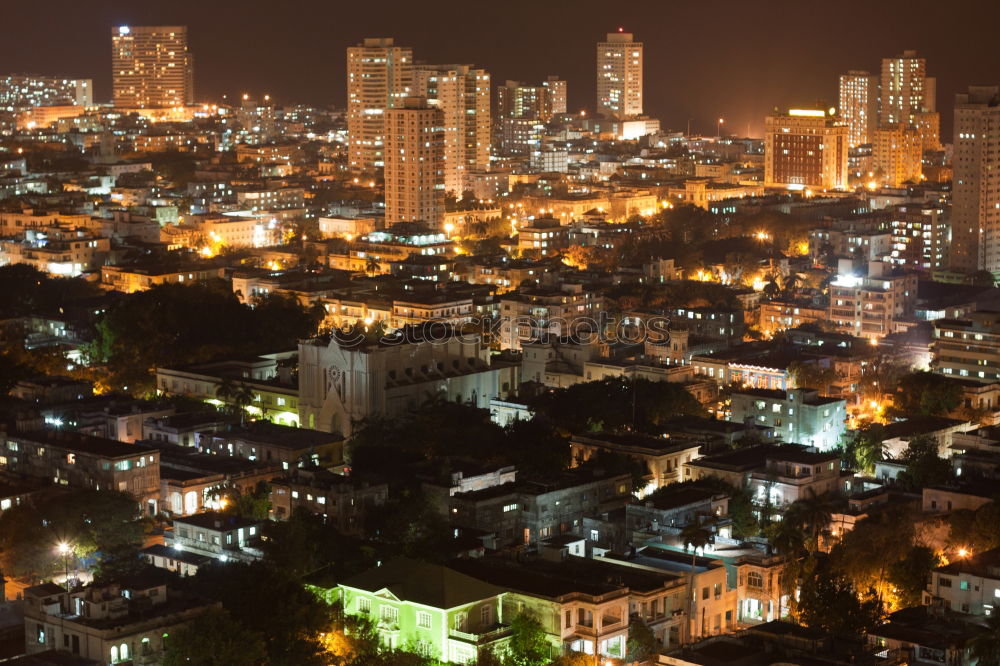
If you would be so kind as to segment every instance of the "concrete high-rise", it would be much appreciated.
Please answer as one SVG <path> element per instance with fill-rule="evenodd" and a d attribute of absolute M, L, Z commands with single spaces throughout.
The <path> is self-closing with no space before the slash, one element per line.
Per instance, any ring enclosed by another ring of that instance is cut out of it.
<path fill-rule="evenodd" d="M 848 182 L 848 128 L 834 113 L 836 109 L 791 109 L 786 113 L 769 116 L 765 119 L 765 185 L 793 189 L 836 190 L 846 189 Z"/>
<path fill-rule="evenodd" d="M 951 264 L 953 268 L 974 271 L 982 268 L 1000 275 L 1000 86 L 971 86 L 969 92 L 956 95 L 954 131 L 953 185 L 951 222 L 952 228 Z"/>
<path fill-rule="evenodd" d="M 936 108 L 936 78 L 926 76 L 926 60 L 917 55 L 916 51 L 908 50 L 898 56 L 882 59 L 879 107 L 879 126 L 897 126 L 901 123 L 917 128 L 921 135 L 922 146 L 926 150 L 940 150 L 939 133 L 940 120 Z"/>
<path fill-rule="evenodd" d="M 542 84 L 548 92 L 550 111 L 553 114 L 565 114 L 567 111 L 567 82 L 554 75 L 549 75 L 546 80 Z"/>
<path fill-rule="evenodd" d="M 120 26 L 112 29 L 112 77 L 114 106 L 124 108 L 163 108 L 189 105 L 194 103 L 193 58 L 188 49 L 187 28 L 183 26 Z"/>
<path fill-rule="evenodd" d="M 881 127 L 875 131 L 872 143 L 872 161 L 877 181 L 890 187 L 899 187 L 907 182 L 918 183 L 922 178 L 922 141 L 918 130 L 901 123 L 895 127 Z"/>
<path fill-rule="evenodd" d="M 926 66 L 925 59 L 917 56 L 916 51 L 905 51 L 899 56 L 882 59 L 881 74 L 880 107 L 879 124 L 893 126 L 904 123 L 910 126 L 915 125 L 915 115 L 924 111 L 933 111 L 932 106 L 927 106 L 926 93 Z"/>
<path fill-rule="evenodd" d="M 839 77 L 839 114 L 848 125 L 848 143 L 851 148 L 872 143 L 873 134 L 878 122 L 878 78 L 867 71 L 851 71 Z"/>
<path fill-rule="evenodd" d="M 429 104 L 425 98 L 409 97 L 384 112 L 385 151 L 385 218 L 387 223 L 404 222 L 423 222 L 433 228 L 440 224 L 444 210 L 444 198 L 445 136 L 443 111 Z"/>
<path fill-rule="evenodd" d="M 496 87 L 496 113 L 498 120 L 506 118 L 514 118 L 536 120 L 547 123 L 553 112 L 551 90 L 544 85 L 538 86 L 525 85 L 518 81 L 508 80 L 502 85 Z"/>
<path fill-rule="evenodd" d="M 413 72 L 413 89 L 416 96 L 425 97 L 430 105 L 439 108 L 443 114 L 444 140 L 444 191 L 460 198 L 470 187 L 465 175 L 471 170 L 485 170 L 489 169 L 491 134 L 490 99 L 490 76 L 486 71 L 467 65 L 415 65 Z"/>
<path fill-rule="evenodd" d="M 643 112 L 643 43 L 634 41 L 633 34 L 620 31 L 616 33 L 608 33 L 605 41 L 598 43 L 596 48 L 597 110 L 600 115 L 617 119 L 622 119 L 641 116 Z"/>
<path fill-rule="evenodd" d="M 396 46 L 392 38 L 366 38 L 361 45 L 347 48 L 347 120 L 349 147 L 348 152 L 349 164 L 354 169 L 373 170 L 384 166 L 384 114 L 411 94 L 412 74 L 412 48 Z"/>

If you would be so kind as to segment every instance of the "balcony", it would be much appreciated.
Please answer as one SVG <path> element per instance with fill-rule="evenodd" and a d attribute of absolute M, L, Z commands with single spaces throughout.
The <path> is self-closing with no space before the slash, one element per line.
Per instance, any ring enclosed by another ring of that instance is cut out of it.
<path fill-rule="evenodd" d="M 622 618 L 618 616 L 610 616 L 606 615 L 601 617 L 601 626 L 602 630 L 615 628 L 622 624 Z"/>
<path fill-rule="evenodd" d="M 471 632 L 462 631 L 454 628 L 449 629 L 449 638 L 476 645 L 484 645 L 496 641 L 509 635 L 511 631 L 510 627 L 505 625 L 496 625 L 490 628 Z"/>

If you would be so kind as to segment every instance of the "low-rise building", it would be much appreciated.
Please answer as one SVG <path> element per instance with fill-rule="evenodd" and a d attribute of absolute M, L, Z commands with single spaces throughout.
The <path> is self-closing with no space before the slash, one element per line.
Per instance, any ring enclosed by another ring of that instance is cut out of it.
<path fill-rule="evenodd" d="M 649 534 L 676 534 L 686 526 L 701 524 L 703 517 L 725 517 L 728 513 L 729 496 L 725 493 L 709 487 L 705 484 L 685 484 L 665 488 L 642 500 L 630 503 L 626 508 L 626 528 L 634 532 L 641 532 Z"/>
<path fill-rule="evenodd" d="M 363 617 L 373 622 L 384 645 L 391 649 L 407 648 L 427 657 L 455 664 L 464 664 L 476 662 L 483 650 L 493 650 L 503 646 L 510 634 L 509 623 L 512 618 L 505 615 L 504 589 L 440 565 L 399 558 L 344 580 L 335 588 L 314 588 L 317 593 L 331 603 L 339 601 L 347 614 Z"/>
<path fill-rule="evenodd" d="M 684 607 L 686 580 L 682 575 L 620 566 L 611 560 L 597 561 L 577 556 L 567 555 L 554 559 L 541 558 L 517 562 L 490 558 L 454 562 L 450 566 L 478 579 L 488 581 L 509 591 L 504 597 L 505 615 L 509 617 L 528 612 L 540 622 L 553 649 L 553 656 L 569 650 L 600 658 L 625 658 L 630 619 L 638 616 L 647 624 L 662 650 L 679 647 L 684 639 Z M 576 538 L 565 534 L 566 540 Z"/>
<path fill-rule="evenodd" d="M 299 426 L 299 392 L 293 377 L 293 369 L 296 353 L 292 351 L 239 359 L 217 361 L 189 366 L 170 368 L 156 367 L 156 384 L 158 392 L 163 395 L 179 395 L 199 399 L 216 406 L 227 405 L 241 408 L 251 415 L 268 419 L 279 425 Z M 235 394 L 247 392 L 251 398 L 247 404 L 238 402 Z"/>
<path fill-rule="evenodd" d="M 107 259 L 110 249 L 110 238 L 100 237 L 86 230 L 61 227 L 44 227 L 24 230 L 23 234 L 13 238 L 0 238 L 0 265 L 27 264 L 53 277 L 75 277 L 98 270 Z"/>
<path fill-rule="evenodd" d="M 1000 380 L 1000 312 L 990 311 L 976 311 L 968 314 L 959 319 L 938 319 L 933 322 L 932 359 L 931 366 L 934 372 L 948 376 L 963 378 L 984 383 L 990 383 Z"/>
<path fill-rule="evenodd" d="M 530 481 L 518 481 L 472 492 L 458 493 L 451 497 L 450 519 L 457 525 L 493 531 L 502 545 L 535 545 L 540 541 L 559 534 L 580 531 L 584 517 L 596 515 L 624 507 L 631 495 L 632 480 L 630 474 L 604 474 L 602 470 L 580 467 L 564 473 L 548 482 Z"/>
<path fill-rule="evenodd" d="M 868 635 L 868 642 L 878 649 L 878 654 L 901 663 L 947 664 L 957 666 L 972 666 L 984 663 L 972 653 L 973 638 L 982 632 L 982 628 L 964 620 L 961 616 L 947 613 L 942 614 L 935 609 L 921 606 L 902 609 L 890 615 L 887 622 L 871 630 Z"/>
<path fill-rule="evenodd" d="M 732 391 L 730 420 L 739 423 L 752 423 L 773 429 L 784 441 L 812 446 L 822 451 L 829 451 L 837 447 L 846 431 L 846 400 L 819 396 L 818 390 L 799 388 L 786 391 L 762 389 L 741 389 Z"/>
<path fill-rule="evenodd" d="M 802 302 L 783 300 L 772 300 L 760 303 L 759 310 L 758 327 L 765 338 L 770 338 L 777 332 L 807 324 L 814 324 L 828 320 L 828 308 L 808 301 Z"/>
<path fill-rule="evenodd" d="M 50 429 L 6 434 L 4 446 L 0 450 L 0 471 L 27 478 L 37 479 L 58 485 L 99 490 L 116 490 L 130 493 L 137 500 L 143 513 L 154 516 L 159 512 L 160 489 L 159 450 L 143 449 L 111 439 L 91 436 L 62 429 Z"/>
<path fill-rule="evenodd" d="M 559 253 L 569 245 L 569 228 L 560 225 L 560 220 L 549 218 L 540 218 L 518 228 L 518 249 L 524 256 L 544 257 Z"/>
<path fill-rule="evenodd" d="M 165 546 L 161 544 L 153 544 L 140 551 L 143 558 L 152 566 L 176 573 L 182 577 L 196 575 L 199 568 L 208 566 L 214 561 L 212 557 Z"/>
<path fill-rule="evenodd" d="M 212 558 L 221 562 L 236 561 L 251 562 L 259 559 L 264 555 L 259 548 L 260 532 L 266 521 L 240 517 L 234 514 L 227 514 L 216 511 L 209 511 L 173 519 L 173 530 L 166 532 L 164 540 L 166 546 L 178 551 L 185 551 Z"/>
<path fill-rule="evenodd" d="M 274 424 L 267 421 L 253 421 L 241 427 L 214 432 L 199 433 L 197 448 L 201 453 L 242 458 L 252 461 L 280 464 L 283 469 L 321 465 L 337 465 L 343 461 L 344 438 L 338 433 L 334 433 Z"/>
<path fill-rule="evenodd" d="M 829 321 L 838 329 L 856 336 L 876 340 L 896 331 L 896 322 L 913 318 L 917 297 L 917 274 L 894 269 L 880 262 L 870 262 L 866 274 L 857 275 L 849 265 L 851 260 L 842 260 L 837 276 L 830 286 Z"/>
<path fill-rule="evenodd" d="M 922 601 L 925 606 L 940 607 L 960 613 L 978 616 L 987 616 L 993 614 L 995 608 L 1000 602 L 1000 549 L 993 549 L 984 552 L 961 555 L 945 565 L 934 569 L 931 573 Z"/>
<path fill-rule="evenodd" d="M 683 481 L 682 472 L 684 464 L 700 456 L 701 442 L 686 438 L 658 437 L 622 434 L 601 433 L 586 436 L 576 435 L 572 437 L 570 443 L 571 453 L 574 465 L 582 464 L 602 452 L 618 454 L 643 463 L 647 468 L 648 472 L 646 476 L 647 484 L 638 494 L 640 498 L 670 484 Z"/>
<path fill-rule="evenodd" d="M 386 503 L 388 496 L 388 487 L 386 483 L 337 474 L 321 468 L 292 469 L 291 474 L 270 481 L 272 516 L 278 520 L 288 519 L 298 508 L 323 518 L 327 524 L 331 524 L 344 534 L 362 534 L 367 512 Z"/>
<path fill-rule="evenodd" d="M 559 288 L 528 287 L 504 294 L 499 300 L 499 341 L 501 349 L 520 350 L 523 343 L 553 337 L 564 337 L 572 333 L 578 335 L 587 331 L 596 332 L 604 303 L 603 299 L 597 291 L 586 289 L 581 285 L 566 284 Z"/>
<path fill-rule="evenodd" d="M 716 477 L 724 480 L 735 488 L 747 487 L 753 495 L 754 501 L 758 506 L 779 510 L 797 500 L 813 493 L 817 496 L 826 494 L 835 495 L 845 491 L 846 483 L 841 480 L 839 455 L 833 452 L 824 453 L 795 444 L 778 445 L 759 445 L 738 450 L 703 456 L 686 464 L 685 479 L 697 480 L 708 477 Z"/>
<path fill-rule="evenodd" d="M 142 424 L 141 439 L 185 447 L 192 447 L 197 444 L 197 433 L 216 431 L 224 428 L 234 420 L 225 417 L 216 411 L 200 411 L 168 415 L 147 417 Z"/>
<path fill-rule="evenodd" d="M 223 266 L 198 263 L 182 267 L 149 265 L 143 266 L 105 265 L 101 267 L 101 284 L 113 290 L 128 293 L 147 290 L 157 285 L 199 282 L 222 278 L 225 270 Z"/>
<path fill-rule="evenodd" d="M 91 585 L 72 592 L 52 583 L 48 583 L 27 588 L 24 592 L 25 644 L 28 655 L 51 650 L 77 655 L 100 664 L 153 664 L 161 662 L 170 633 L 195 620 L 213 605 L 203 600 L 180 594 L 170 588 L 163 577 L 144 573 L 105 585 Z"/>

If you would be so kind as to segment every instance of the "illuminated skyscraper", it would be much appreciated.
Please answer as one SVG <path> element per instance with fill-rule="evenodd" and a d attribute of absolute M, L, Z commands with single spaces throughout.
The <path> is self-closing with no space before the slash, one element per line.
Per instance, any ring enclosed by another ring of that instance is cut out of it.
<path fill-rule="evenodd" d="M 866 71 L 852 71 L 839 77 L 839 111 L 841 118 L 848 124 L 848 146 L 852 147 L 872 143 L 873 133 L 878 121 L 878 78 Z"/>
<path fill-rule="evenodd" d="M 553 114 L 563 114 L 567 112 L 567 82 L 554 75 L 550 75 L 542 84 L 548 92 L 550 111 Z"/>
<path fill-rule="evenodd" d="M 427 98 L 429 104 L 440 109 L 443 113 L 444 133 L 444 183 L 445 191 L 459 197 L 470 188 L 464 175 L 470 170 L 485 170 L 489 169 L 491 128 L 490 109 L 490 77 L 487 71 L 467 65 L 414 65 L 413 87 L 415 95 Z"/>
<path fill-rule="evenodd" d="M 847 126 L 834 115 L 835 109 L 791 109 L 787 113 L 768 116 L 765 120 L 765 185 L 793 189 L 833 190 L 846 189 L 848 182 L 847 162 L 848 154 Z"/>
<path fill-rule="evenodd" d="M 433 107 L 423 98 L 412 97 L 402 100 L 384 113 L 385 151 L 385 222 L 423 222 L 433 228 L 440 224 L 444 210 L 444 185 L 445 151 L 444 112 L 439 108 Z"/>
<path fill-rule="evenodd" d="M 936 110 L 936 79 L 926 76 L 926 63 L 924 58 L 918 57 L 916 51 L 905 51 L 899 56 L 882 60 L 879 108 L 879 126 L 897 126 L 901 123 L 917 128 L 921 135 L 923 149 L 940 150 L 939 133 L 940 120 Z"/>
<path fill-rule="evenodd" d="M 371 170 L 384 166 L 384 114 L 387 109 L 393 108 L 409 95 L 412 81 L 412 48 L 395 46 L 392 38 L 366 38 L 362 44 L 347 49 L 347 120 L 349 144 L 349 163 L 352 168 Z"/>
<path fill-rule="evenodd" d="M 496 87 L 496 109 L 498 119 L 511 118 L 516 118 L 536 120 L 543 122 L 548 122 L 552 115 L 552 101 L 550 91 L 547 87 L 525 85 L 518 81 L 507 80 L 504 85 Z"/>
<path fill-rule="evenodd" d="M 112 62 L 113 102 L 116 107 L 131 108 L 158 108 L 182 106 L 194 103 L 193 58 L 188 49 L 187 30 L 186 26 L 121 26 L 112 29 Z"/>
<path fill-rule="evenodd" d="M 632 33 L 608 33 L 606 40 L 597 44 L 596 55 L 597 95 L 597 109 L 599 114 L 610 118 L 623 119 L 643 115 L 643 43 L 634 41 Z"/>
<path fill-rule="evenodd" d="M 524 85 L 520 82 L 508 80 L 496 89 L 496 104 L 495 145 L 499 153 L 503 155 L 526 154 L 540 145 L 545 124 L 552 118 L 554 105 L 558 103 L 559 87 L 551 78 L 539 86 Z"/>
<path fill-rule="evenodd" d="M 882 59 L 880 107 L 879 125 L 896 125 L 903 123 L 914 126 L 915 115 L 926 109 L 925 90 L 926 68 L 924 58 L 917 57 L 916 51 L 904 51 L 901 56 Z"/>
<path fill-rule="evenodd" d="M 968 92 L 956 95 L 954 136 L 953 185 L 951 222 L 952 230 L 951 263 L 954 268 L 969 270 L 985 269 L 1000 275 L 1000 86 L 971 86 Z"/>

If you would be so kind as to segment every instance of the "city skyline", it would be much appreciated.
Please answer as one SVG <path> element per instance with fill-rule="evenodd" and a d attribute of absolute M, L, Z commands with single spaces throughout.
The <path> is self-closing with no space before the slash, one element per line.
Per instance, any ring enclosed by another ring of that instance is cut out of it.
<path fill-rule="evenodd" d="M 345 106 L 345 49 L 367 37 L 385 36 L 414 49 L 414 60 L 432 63 L 466 62 L 489 72 L 493 80 L 543 80 L 552 73 L 569 82 L 569 111 L 594 108 L 593 45 L 608 32 L 623 28 L 645 43 L 645 111 L 667 128 L 712 133 L 720 116 L 733 133 L 762 136 L 764 117 L 775 108 L 824 101 L 836 104 L 838 76 L 854 69 L 878 71 L 880 60 L 911 48 L 927 60 L 928 75 L 937 78 L 937 101 L 942 113 L 942 135 L 951 136 L 953 97 L 971 85 L 992 84 L 997 58 L 989 53 L 988 26 L 1000 17 L 1000 8 L 982 3 L 974 23 L 955 12 L 932 22 L 921 20 L 931 3 L 845 3 L 838 14 L 824 16 L 823 30 L 815 30 L 810 13 L 788 2 L 773 3 L 765 13 L 758 3 L 721 2 L 703 7 L 684 1 L 665 8 L 659 3 L 639 2 L 608 12 L 598 3 L 553 3 L 540 7 L 516 1 L 504 13 L 491 16 L 485 32 L 502 36 L 495 40 L 484 39 L 454 1 L 416 7 L 392 2 L 388 11 L 370 12 L 362 8 L 332 8 L 310 1 L 296 2 L 262 22 L 263 2 L 244 3 L 239 13 L 199 6 L 186 0 L 172 3 L 169 8 L 137 8 L 119 0 L 100 0 L 81 8 L 72 3 L 56 3 L 68 20 L 46 25 L 41 8 L 21 5 L 7 9 L 12 15 L 0 47 L 0 59 L 10 71 L 94 79 L 96 101 L 111 100 L 108 30 L 115 25 L 183 24 L 189 27 L 190 48 L 197 60 L 195 87 L 200 100 L 235 101 L 238 93 L 269 94 L 280 104 L 300 103 Z M 962 34 L 964 49 L 954 50 L 941 34 Z M 31 48 L 44 34 L 46 49 Z M 434 16 L 457 17 L 449 21 L 433 21 Z M 697 24 L 698 30 L 679 30 Z"/>

